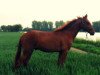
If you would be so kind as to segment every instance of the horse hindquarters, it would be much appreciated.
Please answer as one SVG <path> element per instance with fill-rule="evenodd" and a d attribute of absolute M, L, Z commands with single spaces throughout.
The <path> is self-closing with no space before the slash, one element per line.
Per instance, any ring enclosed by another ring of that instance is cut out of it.
<path fill-rule="evenodd" d="M 33 47 L 31 42 L 30 42 L 28 38 L 27 40 L 22 38 L 21 37 L 21 42 L 20 43 L 22 48 L 22 52 L 20 46 L 18 48 L 17 54 L 16 55 L 15 68 L 18 68 L 22 63 L 25 67 L 26 66 L 32 54 L 34 47 Z"/>

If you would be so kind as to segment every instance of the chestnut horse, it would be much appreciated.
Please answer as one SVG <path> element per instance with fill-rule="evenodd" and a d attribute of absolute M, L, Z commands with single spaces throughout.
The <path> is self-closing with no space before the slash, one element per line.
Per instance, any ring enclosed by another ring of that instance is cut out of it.
<path fill-rule="evenodd" d="M 15 68 L 19 67 L 22 64 L 26 66 L 31 56 L 33 51 L 36 50 L 40 50 L 46 52 L 58 52 L 59 54 L 58 59 L 58 63 L 59 65 L 63 65 L 64 62 L 66 58 L 66 56 L 68 52 L 69 51 L 74 39 L 75 39 L 76 36 L 79 31 L 80 30 L 82 29 L 88 32 L 89 33 L 91 34 L 89 35 L 94 35 L 95 32 L 91 24 L 87 18 L 87 15 L 83 16 L 85 17 L 78 17 L 78 18 L 71 21 L 70 21 L 62 26 L 51 32 L 42 31 L 34 30 L 28 32 L 23 34 L 20 39 L 18 46 L 18 48 L 15 59 Z"/>

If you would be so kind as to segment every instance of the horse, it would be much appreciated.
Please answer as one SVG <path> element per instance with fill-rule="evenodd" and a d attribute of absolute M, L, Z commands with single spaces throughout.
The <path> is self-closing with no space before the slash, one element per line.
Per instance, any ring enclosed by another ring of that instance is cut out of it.
<path fill-rule="evenodd" d="M 72 20 L 58 28 L 53 31 L 49 32 L 45 31 L 33 30 L 23 34 L 20 38 L 18 45 L 17 54 L 16 52 L 15 61 L 14 67 L 16 68 L 20 67 L 20 65 L 28 66 L 26 65 L 28 64 L 30 57 L 31 59 L 32 52 L 35 50 L 40 50 L 46 52 L 57 52 L 59 53 L 58 58 L 58 65 L 63 65 L 64 63 L 69 50 L 70 50 L 70 49 L 75 38 L 79 31 L 82 29 L 89 33 L 90 35 L 94 35 L 95 32 L 93 27 L 87 17 L 87 15 L 86 15 L 82 17 L 77 17 L 77 18 Z"/>

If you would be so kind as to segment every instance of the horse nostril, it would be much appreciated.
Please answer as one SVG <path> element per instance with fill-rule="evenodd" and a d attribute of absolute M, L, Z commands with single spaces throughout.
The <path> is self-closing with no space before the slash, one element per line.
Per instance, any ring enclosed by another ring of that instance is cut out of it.
<path fill-rule="evenodd" d="M 90 30 L 90 35 L 94 35 L 95 33 L 96 32 L 92 30 L 91 32 Z"/>
<path fill-rule="evenodd" d="M 92 35 L 94 35 L 94 33 L 89 34 Z"/>

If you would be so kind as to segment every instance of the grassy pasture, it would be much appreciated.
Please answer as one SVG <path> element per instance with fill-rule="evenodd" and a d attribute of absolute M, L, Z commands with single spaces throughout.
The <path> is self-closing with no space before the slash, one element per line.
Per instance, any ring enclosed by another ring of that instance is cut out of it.
<path fill-rule="evenodd" d="M 88 53 L 89 54 L 81 54 L 76 52 L 70 51 L 69 50 L 68 57 L 67 56 L 66 61 L 63 67 L 62 68 L 57 66 L 56 62 L 57 62 L 58 53 L 47 53 L 39 51 L 34 51 L 33 55 L 32 56 L 28 66 L 26 68 L 24 67 L 23 66 L 14 72 L 13 71 L 12 66 L 13 68 L 15 54 L 16 52 L 16 48 L 18 41 L 18 40 L 22 33 L 17 33 L 13 32 L 15 33 L 5 32 L 7 33 L 3 32 L 0 32 L 0 75 L 100 75 L 100 56 Z"/>
<path fill-rule="evenodd" d="M 94 42 L 96 41 L 92 41 L 81 39 L 75 39 L 73 46 L 73 47 L 78 48 L 87 52 L 95 53 L 96 54 L 100 54 L 100 41 Z"/>

